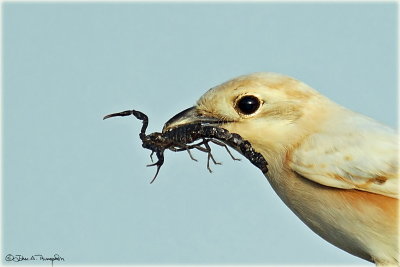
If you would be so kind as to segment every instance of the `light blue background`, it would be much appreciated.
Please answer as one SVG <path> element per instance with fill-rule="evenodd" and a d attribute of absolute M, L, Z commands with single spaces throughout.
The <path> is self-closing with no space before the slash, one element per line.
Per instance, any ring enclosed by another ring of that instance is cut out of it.
<path fill-rule="evenodd" d="M 369 264 L 327 243 L 308 229 L 278 198 L 260 171 L 247 161 L 233 162 L 222 148 L 215 147 L 215 155 L 224 165 L 213 167 L 214 173 L 208 174 L 205 154 L 195 153 L 200 162 L 192 162 L 186 153 L 166 152 L 166 161 L 155 183 L 148 185 L 156 170 L 144 166 L 150 162 L 148 150 L 143 150 L 138 136 L 141 123 L 132 117 L 101 121 L 104 115 L 133 108 L 148 113 L 150 120 L 149 132 L 160 131 L 165 121 L 178 112 L 192 105 L 207 89 L 238 75 L 259 71 L 270 71 L 288 74 L 309 84 L 338 103 L 372 117 L 392 127 L 396 127 L 397 67 L 396 4 L 304 3 L 190 3 L 47 4 L 5 3 L 3 7 L 3 257 L 9 253 L 26 255 L 59 253 L 69 263 L 79 263 L 258 264 Z"/>

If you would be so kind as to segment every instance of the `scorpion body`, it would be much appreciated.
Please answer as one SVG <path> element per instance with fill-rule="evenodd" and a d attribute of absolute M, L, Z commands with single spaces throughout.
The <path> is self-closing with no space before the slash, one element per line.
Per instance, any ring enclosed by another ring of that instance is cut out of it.
<path fill-rule="evenodd" d="M 191 159 L 196 161 L 189 150 L 196 149 L 208 154 L 207 168 L 211 172 L 209 164 L 210 159 L 216 164 L 220 164 L 214 158 L 211 153 L 211 149 L 209 142 L 225 147 L 225 148 L 233 160 L 238 160 L 230 152 L 227 145 L 232 147 L 246 157 L 253 164 L 257 167 L 264 173 L 268 171 L 267 166 L 267 162 L 262 155 L 254 150 L 249 142 L 236 133 L 231 133 L 227 130 L 219 127 L 198 123 L 185 125 L 172 129 L 162 133 L 156 132 L 147 135 L 146 130 L 148 126 L 148 116 L 141 112 L 134 110 L 122 111 L 124 112 L 115 113 L 105 116 L 104 119 L 117 116 L 127 116 L 132 115 L 143 122 L 139 136 L 142 141 L 142 147 L 152 151 L 151 156 L 155 153 L 158 160 L 154 163 L 146 166 L 156 166 L 157 170 L 155 175 L 151 182 L 152 183 L 158 175 L 160 168 L 164 162 L 164 151 L 168 149 L 175 152 L 182 151 L 187 151 Z"/>

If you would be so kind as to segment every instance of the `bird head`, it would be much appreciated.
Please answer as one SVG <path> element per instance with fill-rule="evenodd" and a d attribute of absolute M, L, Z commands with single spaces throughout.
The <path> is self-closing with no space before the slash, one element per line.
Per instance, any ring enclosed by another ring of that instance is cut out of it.
<path fill-rule="evenodd" d="M 269 159 L 276 157 L 278 153 L 282 153 L 306 135 L 310 128 L 316 129 L 326 113 L 324 107 L 329 104 L 329 100 L 307 85 L 293 78 L 274 73 L 256 73 L 248 75 L 241 76 L 226 82 L 209 90 L 197 101 L 196 105 L 181 112 L 174 116 L 164 125 L 163 132 L 181 126 L 194 123 L 201 123 L 207 125 L 217 126 L 238 134 L 251 143 L 253 147 Z"/>

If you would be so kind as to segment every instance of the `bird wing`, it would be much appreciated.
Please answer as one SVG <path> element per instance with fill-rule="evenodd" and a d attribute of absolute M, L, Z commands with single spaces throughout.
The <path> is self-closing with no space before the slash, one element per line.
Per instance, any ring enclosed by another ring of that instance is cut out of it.
<path fill-rule="evenodd" d="M 333 126 L 324 131 L 309 135 L 297 147 L 293 149 L 289 158 L 290 167 L 296 172 L 306 178 L 318 183 L 328 186 L 346 189 L 356 189 L 379 194 L 395 198 L 398 198 L 398 138 L 396 133 L 391 129 L 365 117 L 362 120 L 360 116 L 357 120 L 347 120 L 344 126 L 337 123 Z"/>

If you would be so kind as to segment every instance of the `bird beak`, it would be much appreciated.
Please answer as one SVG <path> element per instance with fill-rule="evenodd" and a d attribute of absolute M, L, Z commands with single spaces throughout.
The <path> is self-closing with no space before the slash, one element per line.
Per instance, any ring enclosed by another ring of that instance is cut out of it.
<path fill-rule="evenodd" d="M 202 115 L 201 114 L 197 112 L 196 107 L 191 107 L 180 112 L 167 121 L 164 126 L 162 130 L 163 133 L 171 129 L 179 127 L 185 125 L 199 123 L 203 125 L 218 125 L 224 122 L 224 121 L 214 117 Z"/>

